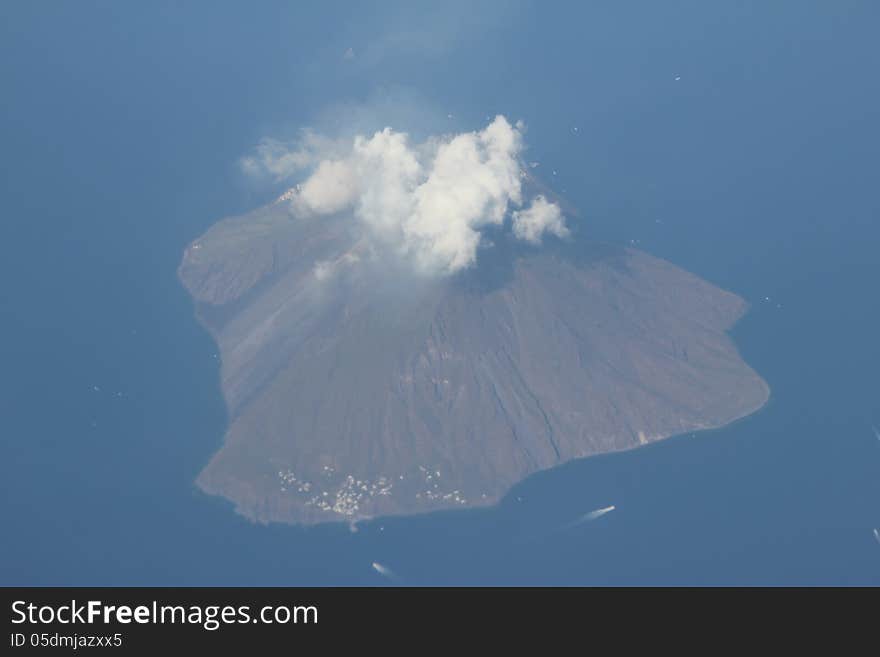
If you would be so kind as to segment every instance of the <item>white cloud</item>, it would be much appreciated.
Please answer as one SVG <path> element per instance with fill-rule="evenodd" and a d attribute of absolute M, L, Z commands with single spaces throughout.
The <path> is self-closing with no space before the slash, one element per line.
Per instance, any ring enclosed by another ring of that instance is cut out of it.
<path fill-rule="evenodd" d="M 565 224 L 564 218 L 558 205 L 547 201 L 544 196 L 540 195 L 535 197 L 531 204 L 528 208 L 513 213 L 513 232 L 517 238 L 535 244 L 540 244 L 544 233 L 550 233 L 562 238 L 569 236 L 569 231 Z"/>
<path fill-rule="evenodd" d="M 244 173 L 252 177 L 270 178 L 277 182 L 281 182 L 313 166 L 334 151 L 336 147 L 334 142 L 309 130 L 304 130 L 295 142 L 287 142 L 269 138 L 262 139 L 252 154 L 241 159 L 240 166 Z"/>
<path fill-rule="evenodd" d="M 502 226 L 511 206 L 518 208 L 523 204 L 521 181 L 522 124 L 511 125 L 504 116 L 498 116 L 483 130 L 430 138 L 421 144 L 412 144 L 407 134 L 386 128 L 369 136 L 357 136 L 343 147 L 331 146 L 338 143 L 309 133 L 288 152 L 265 140 L 257 151 L 255 167 L 271 175 L 288 177 L 293 172 L 304 169 L 312 173 L 282 198 L 289 199 L 292 213 L 300 217 L 335 214 L 347 209 L 367 230 L 367 235 L 411 262 L 421 272 L 429 274 L 450 274 L 474 265 L 481 242 L 481 230 L 490 225 Z M 514 234 L 519 238 L 538 243 L 544 231 L 563 236 L 567 233 L 559 207 L 538 196 L 528 209 L 514 213 Z"/>
<path fill-rule="evenodd" d="M 358 179 L 352 166 L 348 161 L 327 160 L 320 163 L 315 171 L 303 184 L 298 186 L 290 201 L 296 215 L 302 216 L 328 214 L 333 214 L 346 208 L 355 200 L 358 189 Z"/>
<path fill-rule="evenodd" d="M 352 45 L 357 52 L 360 66 L 365 70 L 408 62 L 422 64 L 440 59 L 446 62 L 456 51 L 489 41 L 505 34 L 510 25 L 519 19 L 518 1 L 506 0 L 500 2 L 484 0 L 480 2 L 456 0 L 447 0 L 441 3 L 389 3 L 385 10 L 376 5 L 363 18 L 356 32 L 344 34 L 338 48 Z M 348 43 L 352 38 L 357 40 L 353 43 Z"/>

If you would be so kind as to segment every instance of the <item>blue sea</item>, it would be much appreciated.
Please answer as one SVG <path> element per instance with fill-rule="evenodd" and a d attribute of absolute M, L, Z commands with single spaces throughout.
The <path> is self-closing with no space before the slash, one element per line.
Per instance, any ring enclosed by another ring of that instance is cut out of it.
<path fill-rule="evenodd" d="M 880 203 L 878 176 L 880 89 L 876 83 L 878 4 L 869 2 L 549 3 L 287 3 L 4 3 L 0 10 L 0 276 L 0 520 L 0 585 L 379 585 L 395 583 L 370 567 L 381 562 L 405 584 L 532 585 L 879 585 L 880 575 L 880 441 L 871 426 L 880 427 Z M 547 182 L 580 208 L 579 236 L 643 248 L 746 298 L 752 309 L 732 332 L 743 356 L 770 384 L 773 398 L 762 411 L 720 430 L 680 436 L 638 450 L 570 463 L 523 481 L 494 509 L 375 520 L 353 532 L 344 524 L 307 528 L 255 524 L 235 514 L 230 503 L 198 493 L 192 481 L 223 439 L 226 416 L 219 389 L 217 353 L 175 275 L 184 246 L 219 219 L 264 204 L 278 190 L 244 180 L 236 163 L 264 136 L 286 136 L 326 115 L 344 121 L 365 106 L 412 117 L 415 106 L 442 118 L 448 131 L 479 129 L 495 113 L 526 121 L 529 152 Z M 614 505 L 614 512 L 567 529 L 560 528 L 591 510 Z"/>

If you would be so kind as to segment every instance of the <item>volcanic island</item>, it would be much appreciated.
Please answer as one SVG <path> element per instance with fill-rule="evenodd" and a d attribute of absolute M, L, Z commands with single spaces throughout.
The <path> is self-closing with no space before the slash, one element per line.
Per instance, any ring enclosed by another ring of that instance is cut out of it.
<path fill-rule="evenodd" d="M 748 309 L 741 298 L 671 264 L 632 248 L 572 239 L 540 251 L 496 234 L 474 267 L 454 276 L 425 278 L 372 258 L 361 230 L 343 214 L 303 220 L 291 217 L 284 196 L 260 209 L 216 223 L 186 248 L 177 274 L 194 301 L 197 318 L 218 344 L 222 391 L 230 419 L 223 444 L 196 478 L 201 491 L 229 499 L 240 513 L 256 521 L 311 524 L 493 505 L 526 476 L 579 458 L 637 448 L 677 434 L 720 427 L 761 409 L 770 396 L 768 384 L 742 360 L 727 332 Z"/>

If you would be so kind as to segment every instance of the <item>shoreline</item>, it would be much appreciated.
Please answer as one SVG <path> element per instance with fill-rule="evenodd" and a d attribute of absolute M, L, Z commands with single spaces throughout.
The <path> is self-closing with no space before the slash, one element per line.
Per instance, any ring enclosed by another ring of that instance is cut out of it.
<path fill-rule="evenodd" d="M 698 437 L 699 435 L 726 430 L 738 424 L 755 417 L 767 409 L 773 401 L 772 389 L 763 378 L 758 375 L 759 380 L 764 384 L 766 394 L 760 404 L 736 417 L 716 426 L 696 428 L 654 439 L 648 442 L 568 459 L 550 467 L 533 471 L 514 483 L 499 496 L 458 507 L 452 506 L 406 512 L 359 516 L 350 518 L 338 517 L 327 517 L 314 521 L 297 520 L 280 518 L 265 518 L 247 511 L 240 502 L 220 491 L 209 490 L 199 482 L 201 473 L 193 483 L 194 489 L 209 498 L 216 498 L 230 505 L 236 515 L 255 525 L 269 526 L 274 524 L 305 529 L 317 527 L 342 526 L 355 526 L 385 519 L 399 519 L 420 517 L 441 513 L 453 513 L 491 510 L 500 506 L 513 490 L 535 476 L 547 475 L 560 468 L 566 467 L 582 461 L 623 454 L 660 446 L 672 440 Z"/>

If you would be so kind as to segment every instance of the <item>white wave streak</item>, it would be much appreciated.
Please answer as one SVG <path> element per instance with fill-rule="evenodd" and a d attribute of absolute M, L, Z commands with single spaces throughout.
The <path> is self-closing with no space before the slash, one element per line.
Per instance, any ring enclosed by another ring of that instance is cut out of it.
<path fill-rule="evenodd" d="M 399 583 L 401 579 L 395 572 L 388 567 L 378 562 L 372 562 L 372 567 L 376 572 L 392 581 Z"/>

